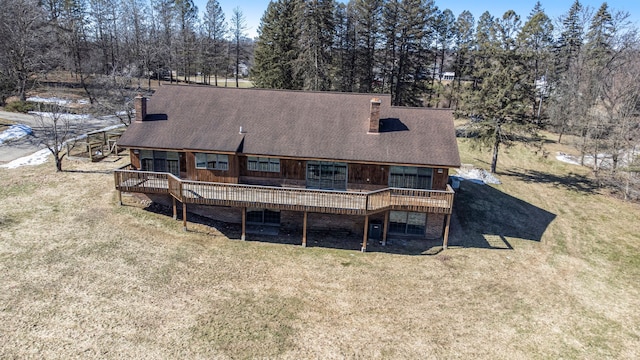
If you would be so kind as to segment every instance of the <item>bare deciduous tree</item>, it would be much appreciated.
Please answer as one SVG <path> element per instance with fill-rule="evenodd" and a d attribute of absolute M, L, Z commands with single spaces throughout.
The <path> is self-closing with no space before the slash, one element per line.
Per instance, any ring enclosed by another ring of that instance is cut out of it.
<path fill-rule="evenodd" d="M 62 171 L 62 161 L 66 153 L 63 148 L 67 141 L 72 141 L 72 122 L 70 114 L 60 104 L 52 104 L 49 108 L 50 111 L 45 113 L 34 113 L 33 115 L 39 128 L 41 142 L 51 153 L 54 156 L 56 169 L 58 172 Z"/>

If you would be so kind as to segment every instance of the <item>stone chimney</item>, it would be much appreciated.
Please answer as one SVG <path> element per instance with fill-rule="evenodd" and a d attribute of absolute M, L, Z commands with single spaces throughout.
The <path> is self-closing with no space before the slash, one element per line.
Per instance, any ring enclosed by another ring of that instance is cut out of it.
<path fill-rule="evenodd" d="M 147 112 L 147 99 L 140 94 L 139 94 L 134 98 L 135 120 L 137 122 L 145 121 L 143 120 L 145 119 Z"/>
<path fill-rule="evenodd" d="M 370 103 L 370 107 L 369 128 L 368 133 L 379 133 L 380 123 L 380 112 L 381 100 L 378 98 L 372 98 Z"/>

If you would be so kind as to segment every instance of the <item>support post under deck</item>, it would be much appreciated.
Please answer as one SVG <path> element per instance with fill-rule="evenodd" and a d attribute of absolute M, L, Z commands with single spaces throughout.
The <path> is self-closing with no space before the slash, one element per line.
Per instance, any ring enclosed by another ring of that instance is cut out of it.
<path fill-rule="evenodd" d="M 443 239 L 443 249 L 447 249 L 448 245 L 448 239 L 450 226 L 451 214 L 447 214 L 449 215 L 446 215 L 446 222 L 444 234 Z"/>
<path fill-rule="evenodd" d="M 307 237 L 307 221 L 308 215 L 307 211 L 304 211 L 303 220 L 303 230 L 302 243 L 302 247 L 306 247 Z"/>
<path fill-rule="evenodd" d="M 246 240 L 246 207 L 243 207 L 242 210 L 242 225 L 241 236 L 241 240 L 244 241 Z"/>
<path fill-rule="evenodd" d="M 364 233 L 361 251 L 364 252 L 366 252 L 367 243 L 368 237 L 369 217 L 369 215 L 365 215 L 364 229 Z"/>
<path fill-rule="evenodd" d="M 187 231 L 187 210 L 186 203 L 184 202 L 182 202 L 183 216 L 183 230 L 186 231 Z"/>
<path fill-rule="evenodd" d="M 176 220 L 177 220 L 177 206 L 175 197 L 172 196 L 173 214 L 173 219 Z"/>
<path fill-rule="evenodd" d="M 382 246 L 386 246 L 387 236 L 389 220 L 390 211 L 386 211 L 384 217 L 383 229 L 383 233 Z"/>

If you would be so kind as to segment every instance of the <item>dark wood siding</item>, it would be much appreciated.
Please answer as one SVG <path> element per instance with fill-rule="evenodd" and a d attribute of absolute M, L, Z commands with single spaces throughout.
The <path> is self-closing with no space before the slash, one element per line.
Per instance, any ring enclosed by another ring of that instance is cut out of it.
<path fill-rule="evenodd" d="M 388 182 L 388 165 L 366 164 L 356 164 L 350 163 L 348 166 L 348 184 L 367 185 L 374 185 L 387 186 Z"/>
<path fill-rule="evenodd" d="M 239 169 L 238 156 L 234 155 L 228 155 L 229 165 L 229 170 L 219 170 L 197 169 L 195 161 L 195 153 L 191 152 L 187 152 L 186 155 L 187 178 L 191 180 L 210 182 L 233 183 L 238 183 Z"/>
<path fill-rule="evenodd" d="M 283 178 L 289 180 L 299 180 L 303 181 L 306 180 L 306 161 L 302 160 L 290 159 L 281 159 L 281 173 Z"/>
<path fill-rule="evenodd" d="M 306 164 L 305 160 L 287 159 L 280 159 L 280 173 L 273 172 L 257 171 L 252 171 L 247 169 L 247 156 L 239 156 L 239 175 L 244 177 L 277 179 L 278 178 L 285 180 L 305 180 Z"/>
<path fill-rule="evenodd" d="M 130 149 L 130 162 L 134 169 L 138 170 L 139 168 L 140 170 L 140 161 L 139 152 L 137 155 L 134 150 L 135 149 Z"/>
<path fill-rule="evenodd" d="M 434 190 L 446 190 L 446 186 L 448 182 L 448 173 L 449 169 L 445 168 L 441 169 L 443 173 L 438 173 L 440 169 L 436 168 L 433 169 L 432 188 Z"/>
<path fill-rule="evenodd" d="M 306 160 L 296 159 L 280 159 L 280 173 L 271 172 L 253 171 L 247 170 L 247 156 L 228 155 L 229 159 L 229 170 L 218 170 L 196 169 L 195 165 L 195 152 L 186 152 L 184 156 L 180 156 L 180 168 L 181 172 L 186 169 L 186 173 L 180 173 L 182 177 L 186 175 L 186 179 L 209 182 L 234 183 L 239 183 L 242 176 L 242 182 L 276 186 L 304 186 L 306 178 Z M 348 168 L 348 180 L 347 189 L 352 190 L 372 190 L 387 187 L 389 183 L 389 165 L 349 163 Z M 442 173 L 438 173 L 439 168 L 433 168 L 432 179 L 432 190 L 446 190 L 449 168 L 441 168 Z M 135 154 L 135 149 L 130 149 L 130 163 L 136 170 L 141 168 L 139 153 Z"/>

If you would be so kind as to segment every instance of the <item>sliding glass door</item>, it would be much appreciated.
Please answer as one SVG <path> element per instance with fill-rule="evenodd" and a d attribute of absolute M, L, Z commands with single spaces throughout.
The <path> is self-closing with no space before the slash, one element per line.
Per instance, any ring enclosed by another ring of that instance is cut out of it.
<path fill-rule="evenodd" d="M 346 190 L 347 182 L 347 163 L 311 161 L 307 161 L 307 172 L 306 185 L 310 188 L 340 190 Z"/>

